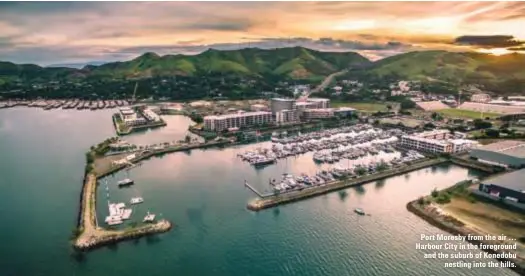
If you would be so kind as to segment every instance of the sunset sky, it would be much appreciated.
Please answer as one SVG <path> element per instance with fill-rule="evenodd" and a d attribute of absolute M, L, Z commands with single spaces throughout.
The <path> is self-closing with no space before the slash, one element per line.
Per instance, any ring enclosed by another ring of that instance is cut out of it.
<path fill-rule="evenodd" d="M 36 63 L 42 65 L 96 61 L 128 60 L 148 51 L 164 54 L 196 54 L 208 48 L 225 49 L 237 49 L 243 47 L 273 48 L 277 47 L 302 46 L 325 51 L 356 51 L 372 59 L 377 59 L 398 53 L 417 50 L 440 49 L 459 51 L 477 51 L 501 54 L 511 51 L 525 50 L 525 2 L 205 2 L 32 2 L 0 2 L 0 59 L 20 63 Z"/>

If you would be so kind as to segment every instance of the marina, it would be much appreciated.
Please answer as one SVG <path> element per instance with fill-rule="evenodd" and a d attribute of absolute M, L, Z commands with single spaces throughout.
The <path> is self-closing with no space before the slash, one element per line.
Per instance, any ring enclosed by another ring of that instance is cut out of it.
<path fill-rule="evenodd" d="M 0 102 L 0 109 L 21 106 L 41 108 L 44 110 L 61 109 L 93 110 L 108 109 L 112 109 L 118 107 L 131 105 L 128 101 L 124 100 L 98 100 L 92 101 L 76 99 L 72 99 L 70 100 L 38 100 L 34 101 L 24 100 L 12 100 L 8 101 Z"/>
<path fill-rule="evenodd" d="M 115 270 L 129 274 L 169 274 L 175 270 L 184 275 L 288 275 L 292 268 L 296 273 L 307 276 L 322 275 L 362 275 L 364 266 L 373 267 L 376 274 L 414 275 L 439 275 L 443 272 L 442 262 L 421 262 L 421 252 L 413 248 L 420 234 L 432 235 L 448 233 L 432 227 L 406 210 L 406 203 L 420 196 L 465 179 L 473 170 L 446 164 L 410 172 L 410 177 L 399 175 L 358 187 L 343 189 L 348 194 L 344 197 L 337 192 L 311 198 L 298 204 L 280 205 L 276 208 L 255 214 L 243 208 L 253 193 L 241 186 L 245 178 L 254 188 L 263 191 L 269 188 L 269 178 L 279 178 L 286 172 L 296 176 L 304 173 L 311 175 L 333 164 L 312 162 L 313 151 L 292 158 L 280 159 L 278 163 L 258 170 L 236 157 L 238 153 L 272 145 L 267 143 L 217 148 L 165 155 L 161 158 L 152 158 L 132 170 L 129 176 L 137 183 L 128 189 L 119 189 L 115 182 L 127 177 L 125 170 L 108 177 L 112 203 L 128 203 L 132 197 L 142 196 L 145 202 L 135 206 L 130 220 L 114 227 L 124 227 L 131 221 L 142 221 L 149 210 L 154 213 L 165 212 L 164 217 L 180 226 L 168 234 L 147 237 L 88 252 L 82 260 L 71 256 L 71 249 L 65 238 L 71 235 L 73 210 L 78 208 L 84 162 L 83 154 L 91 145 L 113 135 L 113 127 L 104 119 L 111 115 L 108 109 L 92 112 L 70 112 L 65 120 L 61 109 L 49 112 L 39 109 L 0 110 L 12 123 L 12 129 L 4 125 L 0 147 L 6 157 L 0 169 L 14 185 L 7 185 L 2 192 L 6 199 L 0 203 L 5 210 L 16 209 L 22 216 L 16 221 L 7 212 L 2 219 L 11 225 L 0 230 L 3 236 L 9 236 L 5 243 L 1 263 L 9 275 L 57 274 L 62 275 L 111 275 Z M 135 144 L 151 144 L 184 138 L 184 130 L 179 134 L 161 129 L 147 134 L 135 134 L 125 139 Z M 97 197 L 97 208 L 101 228 L 109 210 L 102 178 Z M 475 270 L 457 270 L 459 276 L 489 275 L 517 275 L 510 270 L 479 269 Z M 116 243 L 104 232 L 90 232 L 100 237 L 96 241 L 103 244 Z M 50 227 L 40 224 L 49 212 L 53 214 L 55 223 Z M 363 220 L 353 212 L 358 207 L 373 215 Z M 148 224 L 148 231 L 165 229 L 166 224 Z M 40 170 L 20 170 L 17 164 L 34 166 Z M 170 255 L 170 263 L 157 256 L 159 252 Z M 298 257 L 290 266 L 283 261 L 293 255 Z M 216 261 L 218 255 L 227 256 L 227 261 Z M 38 229 L 38 236 L 28 232 L 29 228 Z M 133 266 L 138 262 L 147 262 L 149 266 Z M 190 256 L 199 256 L 195 262 L 189 261 Z M 342 165 L 354 162 L 359 160 L 344 160 Z M 22 141 L 26 150 L 17 150 Z M 55 167 L 61 167 L 61 172 L 56 174 Z M 210 260 L 204 267 L 201 260 Z M 173 125 L 186 129 L 182 123 Z M 93 127 L 93 121 L 102 122 Z"/>
<path fill-rule="evenodd" d="M 398 137 L 404 134 L 400 129 L 385 130 L 374 128 L 370 125 L 356 125 L 353 126 L 327 130 L 306 134 L 300 134 L 296 136 L 288 138 L 272 138 L 272 146 L 268 148 L 258 148 L 255 150 L 242 153 L 238 155 L 241 159 L 255 166 L 269 165 L 275 163 L 280 159 L 291 157 L 314 151 L 313 160 L 320 163 L 334 163 L 344 159 L 357 159 L 368 155 L 371 156 L 377 155 L 381 152 L 388 153 L 393 153 L 397 151 L 392 146 L 398 141 Z"/>

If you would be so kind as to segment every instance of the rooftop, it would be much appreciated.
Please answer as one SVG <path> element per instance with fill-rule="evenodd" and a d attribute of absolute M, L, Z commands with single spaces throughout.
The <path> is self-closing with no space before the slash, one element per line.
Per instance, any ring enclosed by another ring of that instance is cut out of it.
<path fill-rule="evenodd" d="M 507 173 L 503 175 L 497 176 L 496 177 L 484 180 L 483 183 L 487 184 L 491 184 L 499 186 L 518 191 L 525 192 L 525 183 L 521 180 L 525 178 L 525 169 L 521 169 L 513 172 Z"/>
<path fill-rule="evenodd" d="M 323 98 L 308 98 L 307 101 L 329 101 L 329 99 Z"/>
<path fill-rule="evenodd" d="M 499 142 L 490 144 L 477 148 L 479 149 L 487 151 L 492 151 L 501 153 L 516 157 L 520 157 L 525 158 L 525 142 L 521 141 L 509 140 Z"/>
<path fill-rule="evenodd" d="M 244 117 L 260 115 L 270 115 L 273 113 L 269 112 L 262 111 L 258 111 L 256 112 L 248 112 L 229 114 L 219 115 L 215 115 L 205 116 L 204 119 L 222 119 L 233 118 Z"/>

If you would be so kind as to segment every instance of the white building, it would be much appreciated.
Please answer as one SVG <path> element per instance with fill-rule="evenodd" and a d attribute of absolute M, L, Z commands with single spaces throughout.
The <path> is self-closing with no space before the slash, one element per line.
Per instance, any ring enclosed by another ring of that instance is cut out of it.
<path fill-rule="evenodd" d="M 125 108 L 120 108 L 120 116 L 123 122 L 128 126 L 135 126 L 144 124 L 148 123 L 146 119 L 142 117 L 138 117 L 137 113 L 132 109 L 128 107 L 123 107 Z"/>
<path fill-rule="evenodd" d="M 319 98 L 308 98 L 306 102 L 315 103 L 317 104 L 317 108 L 329 108 L 330 106 L 330 101 L 329 99 Z"/>
<path fill-rule="evenodd" d="M 491 101 L 491 96 L 485 93 L 476 93 L 478 94 L 473 94 L 471 97 L 471 101 L 474 102 L 487 103 Z"/>
<path fill-rule="evenodd" d="M 230 114 L 214 116 L 208 116 L 204 117 L 204 127 L 206 130 L 217 131 L 221 131 L 226 130 L 232 128 L 240 128 L 245 126 L 256 125 L 260 125 L 266 123 L 271 123 L 273 120 L 271 112 L 258 111 L 260 112 L 242 112 L 234 114 Z"/>
<path fill-rule="evenodd" d="M 267 106 L 263 104 L 254 104 L 250 106 L 250 110 L 253 111 L 268 111 L 268 106 Z"/>
<path fill-rule="evenodd" d="M 283 111 L 276 112 L 275 114 L 276 120 L 275 118 L 276 123 L 282 124 L 283 123 L 288 123 L 297 122 L 299 119 L 299 112 L 296 110 L 281 110 Z"/>
<path fill-rule="evenodd" d="M 147 120 L 155 122 L 159 122 L 161 120 L 159 115 L 154 112 L 150 109 L 144 109 L 142 112 L 144 116 L 145 116 Z"/>
<path fill-rule="evenodd" d="M 453 139 L 453 137 L 448 130 L 436 130 L 432 131 L 424 132 L 412 135 L 408 135 L 402 136 L 400 142 L 403 147 L 417 150 L 422 151 L 436 153 L 454 153 L 463 152 L 468 150 L 477 144 L 477 142 L 469 140 L 463 139 Z"/>

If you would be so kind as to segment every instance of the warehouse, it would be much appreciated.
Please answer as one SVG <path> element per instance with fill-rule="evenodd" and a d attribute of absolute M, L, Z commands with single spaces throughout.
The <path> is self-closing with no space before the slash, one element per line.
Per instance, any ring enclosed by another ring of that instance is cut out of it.
<path fill-rule="evenodd" d="M 504 167 L 517 168 L 521 168 L 525 167 L 525 143 L 521 141 L 507 140 L 487 145 L 477 148 L 473 149 L 470 153 L 470 157 L 479 161 L 490 164 Z"/>
<path fill-rule="evenodd" d="M 525 177 L 525 169 L 522 169 L 483 181 L 479 186 L 479 191 L 487 193 L 494 197 L 510 200 L 519 203 L 525 203 L 525 183 L 523 180 Z"/>

